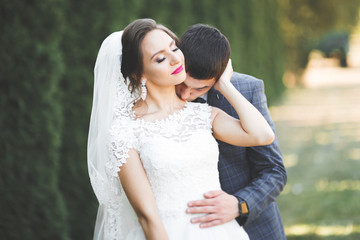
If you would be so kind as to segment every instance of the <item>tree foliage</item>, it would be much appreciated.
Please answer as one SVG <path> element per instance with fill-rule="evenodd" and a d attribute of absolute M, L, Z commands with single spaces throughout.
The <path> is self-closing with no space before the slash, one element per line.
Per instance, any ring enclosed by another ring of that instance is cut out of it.
<path fill-rule="evenodd" d="M 350 33 L 355 26 L 357 22 L 359 14 L 360 0 L 342 0 L 341 2 L 336 0 L 279 0 L 281 8 L 281 26 L 283 30 L 287 56 L 287 68 L 295 72 L 298 72 L 305 67 L 308 61 L 308 56 L 310 52 L 316 45 L 319 40 L 326 34 L 331 31 L 340 32 L 346 32 Z"/>
<path fill-rule="evenodd" d="M 71 239 L 92 239 L 94 223 L 96 218 L 96 209 L 98 204 L 92 190 L 89 180 L 86 161 L 87 149 L 87 137 L 91 106 L 93 79 L 93 69 L 97 52 L 104 37 L 110 32 L 111 20 L 111 6 L 109 1 L 101 1 L 89 0 L 87 1 L 66 1 L 64 8 L 64 25 L 66 26 L 60 46 L 63 54 L 63 60 L 65 67 L 62 77 L 59 90 L 62 94 L 61 102 L 64 120 L 60 153 L 61 163 L 59 188 L 65 199 L 66 207 L 69 213 L 68 222 Z"/>
<path fill-rule="evenodd" d="M 62 12 L 63 2 L 59 0 L 40 1 L 36 0 L 29 2 L 15 0 L 2 3 L 1 14 L 1 34 L 0 43 L 1 47 L 0 62 L 1 76 L 0 87 L 0 103 L 1 109 L 0 120 L 1 132 L 0 143 L 2 155 L 0 175 L 1 197 L 0 231 L 2 239 L 68 239 L 67 213 L 64 206 L 63 197 L 58 188 L 58 174 L 60 165 L 59 150 L 63 131 L 60 98 L 58 91 L 59 81 L 63 71 L 61 52 L 59 46 L 62 35 Z"/>

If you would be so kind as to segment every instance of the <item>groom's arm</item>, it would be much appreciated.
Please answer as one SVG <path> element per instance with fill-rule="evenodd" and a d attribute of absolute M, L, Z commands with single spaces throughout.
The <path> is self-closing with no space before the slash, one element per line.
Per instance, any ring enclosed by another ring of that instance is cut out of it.
<path fill-rule="evenodd" d="M 285 186 L 287 179 L 286 173 L 277 137 L 272 144 L 266 146 L 246 148 L 246 159 L 251 162 L 252 170 L 251 168 L 252 181 L 245 187 L 236 192 L 234 195 L 239 200 L 243 200 L 247 203 L 249 210 L 249 214 L 247 222 L 250 222 L 261 214 L 261 213 L 271 202 L 275 201 L 277 197 Z M 262 81 L 258 81 L 255 86 L 253 92 L 251 102 L 262 114 L 275 132 L 274 124 L 271 118 L 264 91 L 264 86 Z"/>
<path fill-rule="evenodd" d="M 247 161 L 251 161 L 253 180 L 245 187 L 241 189 L 232 196 L 222 191 L 212 191 L 204 194 L 205 199 L 201 200 L 193 201 L 189 203 L 188 213 L 209 213 L 205 216 L 192 219 L 194 223 L 201 223 L 199 227 L 209 227 L 221 224 L 229 221 L 239 216 L 239 211 L 238 204 L 240 200 L 244 200 L 247 204 L 250 210 L 247 222 L 251 221 L 259 215 L 270 203 L 276 199 L 286 183 L 286 174 L 277 138 L 273 143 L 267 146 L 247 148 Z M 271 119 L 267 104 L 263 82 L 258 79 L 252 90 L 252 97 L 250 101 L 262 114 L 266 119 L 274 130 L 274 125 Z"/>

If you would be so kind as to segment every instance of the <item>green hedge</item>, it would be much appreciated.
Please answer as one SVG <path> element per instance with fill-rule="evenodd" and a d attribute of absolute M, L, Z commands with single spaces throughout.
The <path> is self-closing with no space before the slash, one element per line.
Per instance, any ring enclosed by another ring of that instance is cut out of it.
<path fill-rule="evenodd" d="M 67 212 L 64 205 L 63 197 L 58 188 L 60 163 L 59 152 L 63 130 L 60 97 L 58 93 L 59 87 L 59 81 L 63 71 L 63 66 L 59 45 L 62 35 L 62 2 L 55 0 L 42 1 L 34 0 L 30 2 L 16 0 L 12 1 L 2 2 L 1 19 L 0 58 L 1 86 L 0 100 L 1 108 L 0 120 L 1 132 L 1 161 L 0 176 L 1 194 L 0 203 L 1 207 L 0 222 L 1 239 L 68 239 Z"/>
<path fill-rule="evenodd" d="M 110 11 L 111 6 L 105 1 L 87 0 L 89 1 L 67 1 L 64 10 L 64 22 L 66 27 L 61 44 L 65 66 L 65 70 L 61 80 L 62 104 L 64 120 L 63 137 L 60 154 L 61 159 L 60 182 L 60 189 L 66 201 L 66 207 L 69 213 L 68 223 L 71 239 L 92 239 L 93 231 L 98 203 L 91 187 L 88 175 L 86 160 L 87 152 L 87 138 L 92 99 L 93 83 L 93 69 L 97 53 L 100 47 L 101 42 L 110 31 L 111 20 Z"/>

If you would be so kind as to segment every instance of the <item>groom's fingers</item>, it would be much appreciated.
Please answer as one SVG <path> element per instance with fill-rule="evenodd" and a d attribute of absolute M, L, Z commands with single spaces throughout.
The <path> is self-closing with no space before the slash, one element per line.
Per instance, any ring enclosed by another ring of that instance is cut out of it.
<path fill-rule="evenodd" d="M 195 223 L 206 224 L 210 222 L 218 219 L 216 215 L 217 214 L 209 214 L 202 216 L 193 218 L 191 219 L 191 223 Z"/>
<path fill-rule="evenodd" d="M 206 228 L 215 226 L 223 224 L 227 222 L 224 218 L 222 218 L 215 213 L 211 213 L 206 215 L 205 216 L 193 218 L 191 219 L 191 223 L 196 224 L 196 223 L 200 223 L 199 226 L 201 228 Z"/>
<path fill-rule="evenodd" d="M 213 190 L 215 191 L 210 191 L 205 193 L 204 195 L 205 199 L 198 200 L 194 201 L 190 201 L 188 204 L 189 207 L 195 206 L 199 206 L 214 205 L 214 202 L 210 199 L 215 198 L 225 193 L 221 190 Z"/>
<path fill-rule="evenodd" d="M 204 206 L 208 206 L 213 205 L 213 200 L 211 199 L 203 199 L 199 200 L 191 201 L 188 203 L 188 207 L 193 207 Z"/>
<path fill-rule="evenodd" d="M 201 229 L 202 228 L 206 228 L 215 226 L 223 224 L 225 222 L 220 221 L 222 220 L 217 219 L 206 223 L 202 223 L 199 225 Z"/>
<path fill-rule="evenodd" d="M 186 209 L 186 213 L 194 214 L 207 213 L 212 213 L 216 212 L 216 211 L 215 207 L 211 206 L 204 206 L 202 207 L 190 207 Z"/>
<path fill-rule="evenodd" d="M 213 198 L 218 196 L 224 193 L 222 190 L 213 190 L 215 191 L 210 191 L 204 194 L 205 198 Z"/>
<path fill-rule="evenodd" d="M 193 218 L 191 219 L 191 223 L 195 224 L 196 223 L 200 223 L 199 226 L 201 228 L 206 228 L 215 226 L 220 225 L 226 222 L 224 222 L 224 221 L 215 214 L 208 214 L 208 215 L 201 217 Z"/>

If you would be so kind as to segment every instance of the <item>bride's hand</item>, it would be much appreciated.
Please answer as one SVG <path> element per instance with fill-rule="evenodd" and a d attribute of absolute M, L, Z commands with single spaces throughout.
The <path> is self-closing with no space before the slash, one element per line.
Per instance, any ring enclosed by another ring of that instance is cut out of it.
<path fill-rule="evenodd" d="M 232 77 L 233 71 L 232 62 L 230 58 L 229 60 L 226 68 L 222 74 L 219 80 L 215 83 L 214 88 L 219 91 L 222 92 L 222 87 L 227 84 L 230 83 L 231 75 Z"/>

